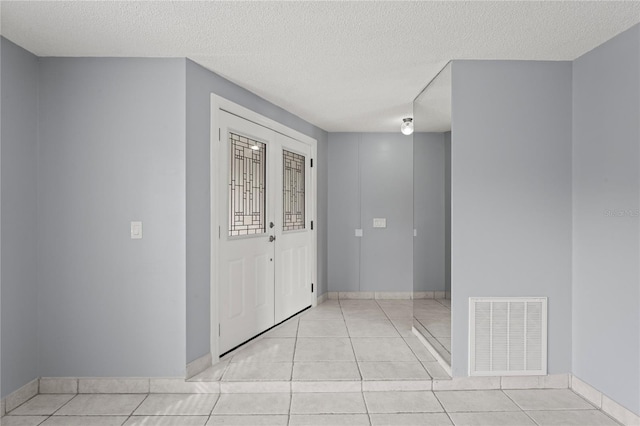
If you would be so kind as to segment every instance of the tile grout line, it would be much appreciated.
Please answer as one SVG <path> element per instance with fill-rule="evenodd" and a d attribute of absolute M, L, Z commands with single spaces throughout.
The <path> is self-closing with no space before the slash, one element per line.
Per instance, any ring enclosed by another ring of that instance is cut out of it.
<path fill-rule="evenodd" d="M 293 354 L 292 357 L 292 365 L 289 383 L 290 381 L 290 392 L 292 395 L 293 391 L 293 374 L 295 367 L 296 361 L 295 361 L 297 349 L 298 340 L 299 336 L 300 322 L 300 318 L 298 318 L 296 329 L 295 337 Z"/>
<path fill-rule="evenodd" d="M 45 415 L 45 419 L 43 420 L 39 423 L 36 425 L 39 426 L 43 424 L 43 423 L 49 420 L 52 416 L 53 415 Z"/>
<path fill-rule="evenodd" d="M 213 412 L 219 401 L 221 396 L 221 395 L 220 391 L 217 395 L 216 401 L 214 403 L 212 407 L 207 420 L 205 423 L 205 426 L 209 421 L 209 419 L 213 416 Z"/>
<path fill-rule="evenodd" d="M 594 407 L 594 409 L 599 411 L 612 420 L 620 425 L 624 425 L 619 421 L 610 415 L 601 408 L 597 406 L 590 401 L 585 397 L 574 390 L 570 387 L 567 389 L 582 399 L 593 407 Z"/>
<path fill-rule="evenodd" d="M 358 361 L 353 344 L 351 333 L 349 330 L 341 303 L 340 304 L 340 309 L 343 320 L 346 330 L 347 330 L 347 334 L 354 358 L 354 361 L 358 370 L 358 373 L 360 377 L 360 392 L 364 392 L 363 383 L 364 380 L 359 361 Z M 364 393 L 362 397 L 364 398 Z M 366 407 L 366 402 L 365 405 Z"/>
<path fill-rule="evenodd" d="M 287 419 L 287 426 L 289 426 L 291 422 L 292 411 L 293 395 L 293 373 L 295 366 L 295 359 L 297 348 L 298 339 L 300 324 L 300 319 L 299 317 L 297 322 L 295 340 L 294 345 L 294 349 L 292 357 L 292 366 L 290 375 L 289 388 L 289 405 Z"/>
<path fill-rule="evenodd" d="M 434 298 L 434 300 L 444 307 L 448 309 L 450 311 L 451 311 L 451 307 L 446 305 L 440 301 L 444 299 L 438 299 Z M 446 300 L 445 298 L 444 300 Z"/>
<path fill-rule="evenodd" d="M 230 357 L 226 363 L 226 364 L 222 370 L 222 372 L 218 381 L 220 387 L 220 384 L 223 380 L 224 375 L 225 375 L 230 367 L 231 363 L 232 360 L 235 355 L 234 353 L 234 355 Z"/>
<path fill-rule="evenodd" d="M 150 393 L 147 393 L 145 396 L 137 406 L 132 410 L 131 414 L 128 415 L 127 418 L 123 424 L 123 425 L 127 423 L 133 416 L 135 412 L 143 403 L 149 397 Z"/>
<path fill-rule="evenodd" d="M 444 406 L 438 397 L 438 396 L 435 391 L 432 390 L 431 392 L 434 396 L 438 402 L 446 416 L 447 416 L 452 425 L 456 425 L 455 424 L 449 413 Z"/>
<path fill-rule="evenodd" d="M 431 391 L 433 388 L 433 378 L 426 368 L 424 367 L 423 363 L 419 358 L 412 347 L 410 346 L 406 340 L 406 337 L 401 334 L 397 329 L 384 309 L 376 300 L 376 303 L 382 310 L 384 314 L 387 319 L 396 330 L 396 331 L 400 337 L 405 343 L 416 359 L 416 360 L 420 365 L 420 366 L 427 374 L 432 383 L 431 386 Z"/>
<path fill-rule="evenodd" d="M 53 412 L 50 416 L 51 417 L 52 417 L 63 408 L 69 404 L 72 401 L 80 394 L 77 393 L 65 403 Z"/>
<path fill-rule="evenodd" d="M 531 420 L 534 424 L 539 426 L 539 423 L 535 421 L 535 419 L 528 414 L 512 397 L 501 388 L 500 391 L 511 401 Z M 502 387 L 502 382 L 501 385 Z"/>

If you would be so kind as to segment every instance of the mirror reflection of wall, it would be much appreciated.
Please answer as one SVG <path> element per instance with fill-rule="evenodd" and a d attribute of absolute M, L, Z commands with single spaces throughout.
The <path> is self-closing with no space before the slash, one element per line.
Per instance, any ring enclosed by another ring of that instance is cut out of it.
<path fill-rule="evenodd" d="M 434 379 L 447 378 L 451 375 L 451 312 L 450 239 L 451 137 L 451 66 L 449 62 L 442 70 L 425 88 L 414 101 L 414 132 L 413 136 L 414 170 L 414 239 L 413 262 L 414 274 L 413 301 L 413 326 L 419 337 L 431 352 L 434 359 L 425 365 Z"/>

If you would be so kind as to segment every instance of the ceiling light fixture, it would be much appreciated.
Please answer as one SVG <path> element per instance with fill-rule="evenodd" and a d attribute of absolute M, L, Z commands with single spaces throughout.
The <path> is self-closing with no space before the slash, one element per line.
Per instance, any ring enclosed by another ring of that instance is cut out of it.
<path fill-rule="evenodd" d="M 413 119 L 411 118 L 404 118 L 402 123 L 401 126 L 401 132 L 405 135 L 410 135 L 412 134 L 414 130 Z"/>

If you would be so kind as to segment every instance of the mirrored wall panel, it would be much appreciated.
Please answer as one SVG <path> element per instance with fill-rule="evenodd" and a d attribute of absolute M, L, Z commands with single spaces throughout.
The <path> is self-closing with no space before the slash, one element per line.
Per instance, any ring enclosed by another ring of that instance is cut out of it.
<path fill-rule="evenodd" d="M 435 378 L 444 378 L 451 370 L 451 320 L 450 225 L 451 127 L 451 64 L 449 63 L 426 87 L 415 100 L 413 105 L 414 119 L 413 149 L 414 153 L 414 188 L 413 305 L 413 326 L 424 338 L 434 356 L 434 360 L 430 374 Z"/>

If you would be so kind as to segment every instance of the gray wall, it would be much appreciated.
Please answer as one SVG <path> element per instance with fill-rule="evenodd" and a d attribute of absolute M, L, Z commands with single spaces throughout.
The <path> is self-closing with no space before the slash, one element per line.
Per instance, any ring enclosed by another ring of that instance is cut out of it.
<path fill-rule="evenodd" d="M 571 62 L 477 61 L 457 61 L 453 63 L 452 118 L 452 173 L 451 180 L 452 202 L 451 232 L 452 328 L 452 366 L 455 377 L 468 375 L 468 298 L 472 296 L 547 296 L 549 300 L 548 331 L 548 373 L 568 373 L 571 369 Z"/>
<path fill-rule="evenodd" d="M 640 224 L 638 213 L 640 206 L 640 26 L 636 26 L 576 60 L 573 66 L 573 371 L 575 375 L 634 412 L 640 415 L 640 301 L 639 240 Z"/>
<path fill-rule="evenodd" d="M 328 165 L 328 185 L 329 189 L 328 212 L 328 291 L 360 291 L 360 243 L 361 239 L 354 236 L 355 228 L 361 228 L 360 164 L 360 145 L 361 133 L 329 133 Z"/>
<path fill-rule="evenodd" d="M 185 258 L 185 59 L 40 58 L 39 149 L 38 175 L 39 281 L 38 313 L 40 338 L 40 375 L 47 376 L 181 376 L 185 369 Z M 144 239 L 130 240 L 130 220 L 142 220 Z"/>
<path fill-rule="evenodd" d="M 182 376 L 186 363 L 209 352 L 210 328 L 209 299 L 209 160 L 210 92 L 214 92 L 317 139 L 318 195 L 318 295 L 326 292 L 327 250 L 327 133 L 188 60 L 44 58 L 40 61 L 23 50 L 21 55 L 32 59 L 31 69 L 25 68 L 27 60 L 11 58 L 11 67 L 3 69 L 14 92 L 7 91 L 6 114 L 20 114 L 20 119 L 3 128 L 3 151 L 10 153 L 4 159 L 12 162 L 1 172 L 13 179 L 3 181 L 2 199 L 12 201 L 12 208 L 3 208 L 3 221 L 10 220 L 16 232 L 3 233 L 1 242 L 20 249 L 3 251 L 6 256 L 21 257 L 14 267 L 2 271 L 12 276 L 2 290 L 10 307 L 2 310 L 3 317 L 21 319 L 4 321 L 3 339 L 19 339 L 19 344 L 8 344 L 3 367 L 11 384 L 3 387 L 5 394 L 28 382 L 14 377 L 59 376 Z M 143 220 L 144 238 L 140 241 L 129 240 L 129 221 Z M 15 133 L 27 138 L 32 130 L 32 146 L 11 138 Z M 21 49 L 10 45 L 6 55 L 14 55 Z M 29 127 L 30 111 L 23 105 L 32 102 L 33 117 Z M 33 285 L 12 280 L 16 274 Z M 26 84 L 28 91 L 14 99 Z M 37 150 L 38 110 L 40 138 Z M 32 255 L 25 251 L 32 244 Z M 36 269 L 36 252 L 40 259 Z"/>
<path fill-rule="evenodd" d="M 2 67 L 1 84 L 2 120 L 0 149 L 1 153 L 1 202 L 2 207 L 1 226 L 2 230 L 1 239 L 1 325 L 1 366 L 2 376 L 1 393 L 3 397 L 38 377 L 37 277 L 36 263 L 37 255 L 37 228 L 36 224 L 37 200 L 37 154 L 38 58 L 2 37 L 0 46 Z"/>
<path fill-rule="evenodd" d="M 444 132 L 445 146 L 445 291 L 451 293 L 451 132 Z"/>
<path fill-rule="evenodd" d="M 445 261 L 446 241 L 445 227 L 446 221 L 445 166 L 446 150 L 444 133 L 413 133 L 413 155 L 414 227 L 418 233 L 413 240 L 413 255 L 414 291 L 444 291 L 446 279 Z"/>
<path fill-rule="evenodd" d="M 330 133 L 328 158 L 329 168 L 329 188 L 328 192 L 329 224 L 328 234 L 329 254 L 329 291 L 412 291 L 413 284 L 412 271 L 412 198 L 412 139 L 399 133 Z M 383 217 L 387 219 L 387 229 L 373 229 L 372 224 L 373 217 Z M 363 228 L 364 234 L 363 238 L 354 237 L 355 228 Z"/>
<path fill-rule="evenodd" d="M 318 167 L 318 216 L 314 228 L 318 233 L 318 296 L 326 292 L 327 260 L 327 239 L 326 235 L 327 223 L 327 132 L 312 125 L 296 116 L 192 62 L 186 60 L 186 115 L 187 119 L 186 136 L 186 191 L 187 221 L 186 225 L 187 245 L 187 363 L 210 352 L 210 127 L 211 123 L 210 102 L 211 92 L 219 95 L 289 127 L 314 138 L 318 141 L 318 157 L 314 163 L 314 167 Z"/>

